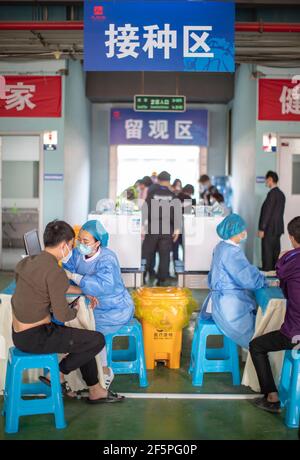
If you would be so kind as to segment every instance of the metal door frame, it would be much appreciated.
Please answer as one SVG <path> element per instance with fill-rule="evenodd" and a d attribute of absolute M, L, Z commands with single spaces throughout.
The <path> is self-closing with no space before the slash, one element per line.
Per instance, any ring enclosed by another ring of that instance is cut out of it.
<path fill-rule="evenodd" d="M 39 237 L 42 242 L 43 228 L 44 206 L 44 161 L 43 138 L 43 132 L 39 131 L 35 132 L 35 131 L 30 132 L 14 131 L 15 132 L 0 131 L 0 138 L 10 136 L 38 136 L 39 138 L 39 210 Z M 0 269 L 3 270 L 3 263 L 2 256 L 3 258 L 2 243 L 3 243 L 2 234 L 2 147 L 0 143 L 0 212 Z"/>

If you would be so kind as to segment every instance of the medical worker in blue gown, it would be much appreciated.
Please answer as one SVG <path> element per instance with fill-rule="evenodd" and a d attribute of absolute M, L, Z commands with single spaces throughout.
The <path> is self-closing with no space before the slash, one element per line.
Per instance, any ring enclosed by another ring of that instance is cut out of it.
<path fill-rule="evenodd" d="M 204 303 L 201 312 L 201 317 L 205 319 L 211 316 L 217 325 L 224 334 L 242 347 L 247 348 L 254 333 L 256 310 L 256 303 L 254 298 L 253 291 L 266 286 L 266 280 L 264 276 L 255 266 L 251 265 L 245 255 L 243 250 L 240 246 L 241 242 L 246 240 L 247 234 L 245 221 L 238 214 L 231 214 L 224 219 L 217 227 L 217 233 L 222 240 L 215 248 L 210 272 L 208 278 L 210 293 Z"/>
<path fill-rule="evenodd" d="M 116 256 L 114 252 L 107 248 L 108 240 L 108 234 L 105 229 L 99 221 L 93 220 L 85 223 L 80 230 L 76 248 L 67 255 L 63 261 L 63 266 L 66 271 L 69 278 L 82 289 L 83 294 L 97 297 L 98 303 L 94 311 L 96 330 L 106 335 L 116 332 L 121 326 L 126 324 L 133 318 L 134 310 L 134 305 L 131 297 L 124 285 L 121 275 L 120 267 Z M 107 368 L 107 363 L 106 346 L 100 354 L 103 367 L 106 389 L 110 386 L 114 376 L 111 368 Z"/>

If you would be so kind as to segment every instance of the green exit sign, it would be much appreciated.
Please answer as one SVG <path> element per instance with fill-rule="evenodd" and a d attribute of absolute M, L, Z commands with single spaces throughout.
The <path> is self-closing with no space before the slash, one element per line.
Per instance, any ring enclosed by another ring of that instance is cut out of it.
<path fill-rule="evenodd" d="M 144 112 L 186 112 L 186 96 L 168 96 L 138 95 L 134 95 L 134 110 Z"/>

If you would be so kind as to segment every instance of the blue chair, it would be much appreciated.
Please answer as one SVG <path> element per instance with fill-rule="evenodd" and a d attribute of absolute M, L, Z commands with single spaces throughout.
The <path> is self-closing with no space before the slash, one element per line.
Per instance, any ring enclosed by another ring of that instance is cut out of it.
<path fill-rule="evenodd" d="M 193 339 L 190 365 L 189 372 L 192 376 L 192 384 L 195 386 L 202 386 L 203 382 L 204 373 L 210 373 L 227 372 L 232 373 L 233 385 L 240 385 L 240 375 L 238 353 L 238 349 L 236 344 L 222 333 L 213 320 L 205 320 L 199 319 L 196 325 Z M 212 335 L 216 335 L 223 336 L 224 340 L 224 344 L 222 348 L 207 348 L 207 338 Z"/>
<path fill-rule="evenodd" d="M 54 413 L 55 418 L 55 424 L 57 429 L 62 429 L 66 427 L 64 415 L 64 410 L 59 373 L 58 359 L 56 354 L 52 354 L 38 355 L 25 353 L 12 346 L 9 351 L 4 396 L 4 402 L 3 415 L 5 415 L 5 433 L 17 433 L 19 428 L 19 416 Z M 28 369 L 33 369 L 36 368 L 42 368 L 50 371 L 51 381 L 51 388 L 41 382 L 26 384 L 22 382 L 23 372 Z M 34 399 L 26 400 L 21 397 L 25 395 L 38 395 L 46 395 L 45 399 Z"/>
<path fill-rule="evenodd" d="M 297 354 L 297 359 L 293 358 L 292 351 L 285 351 L 284 361 L 281 376 L 279 387 L 279 395 L 281 406 L 286 408 L 285 423 L 289 428 L 298 428 L 300 419 L 300 353 Z"/>
<path fill-rule="evenodd" d="M 148 385 L 146 366 L 145 361 L 143 337 L 141 324 L 135 319 L 133 319 L 126 325 L 121 327 L 116 333 L 107 335 L 105 336 L 106 342 L 108 366 L 112 368 L 115 374 L 139 374 L 139 382 L 141 387 L 147 387 Z M 129 346 L 127 349 L 113 350 L 113 340 L 117 337 L 128 337 L 129 341 Z"/>

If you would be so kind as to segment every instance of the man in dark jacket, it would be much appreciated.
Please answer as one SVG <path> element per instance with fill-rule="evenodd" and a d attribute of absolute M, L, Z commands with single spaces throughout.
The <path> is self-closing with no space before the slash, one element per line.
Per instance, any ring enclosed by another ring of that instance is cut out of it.
<path fill-rule="evenodd" d="M 167 285 L 169 276 L 170 254 L 172 250 L 172 242 L 177 240 L 179 235 L 179 230 L 175 230 L 176 214 L 176 204 L 178 201 L 178 207 L 181 219 L 181 203 L 171 189 L 170 180 L 170 174 L 164 170 L 158 176 L 158 183 L 151 186 L 148 190 L 147 198 L 142 209 L 143 217 L 143 225 L 146 230 L 146 234 L 143 244 L 143 256 L 146 260 L 146 273 L 151 272 L 152 262 L 157 250 L 159 253 L 159 268 L 157 277 L 158 281 L 157 285 Z"/>
<path fill-rule="evenodd" d="M 284 220 L 285 196 L 278 186 L 278 176 L 276 172 L 269 171 L 266 175 L 266 185 L 270 190 L 263 204 L 261 211 L 259 222 L 259 230 L 258 235 L 262 242 L 262 269 L 265 271 L 270 271 L 274 270 L 280 253 L 280 238 L 284 231 Z"/>

